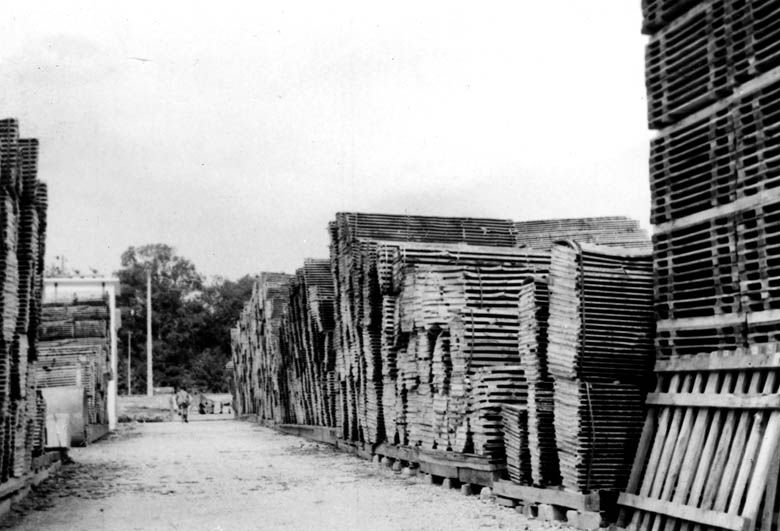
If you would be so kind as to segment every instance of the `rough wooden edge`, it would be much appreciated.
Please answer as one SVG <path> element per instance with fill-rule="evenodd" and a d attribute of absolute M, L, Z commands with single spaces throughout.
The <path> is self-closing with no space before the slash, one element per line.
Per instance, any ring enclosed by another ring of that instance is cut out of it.
<path fill-rule="evenodd" d="M 720 326 L 731 326 L 739 324 L 745 324 L 750 325 L 770 323 L 780 321 L 780 310 L 768 310 L 757 312 L 743 312 L 703 317 L 698 317 L 658 320 L 656 324 L 657 331 L 670 331 L 680 329 L 690 330 L 695 329 L 702 329 Z"/>
<path fill-rule="evenodd" d="M 585 494 L 557 489 L 518 485 L 506 480 L 496 480 L 493 485 L 493 492 L 497 495 L 526 502 L 550 504 L 580 511 L 600 511 L 600 495 L 596 493 Z"/>
<path fill-rule="evenodd" d="M 780 353 L 764 354 L 752 353 L 748 354 L 728 352 L 712 356 L 706 355 L 697 355 L 690 357 L 678 358 L 657 361 L 654 369 L 656 373 L 696 372 L 705 371 L 724 371 L 754 369 L 763 369 L 780 368 Z"/>
<path fill-rule="evenodd" d="M 750 520 L 739 516 L 710 510 L 706 510 L 691 506 L 625 493 L 619 495 L 618 501 L 619 505 L 700 524 L 708 527 L 736 531 L 747 531 L 750 527 Z"/>
<path fill-rule="evenodd" d="M 653 406 L 665 406 L 682 407 L 732 409 L 767 409 L 780 410 L 780 394 L 748 394 L 718 393 L 648 393 L 645 404 Z"/>

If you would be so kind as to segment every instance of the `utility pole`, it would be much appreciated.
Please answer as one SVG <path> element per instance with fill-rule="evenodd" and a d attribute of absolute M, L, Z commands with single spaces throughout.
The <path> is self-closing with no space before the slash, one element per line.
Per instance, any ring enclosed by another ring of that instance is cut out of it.
<path fill-rule="evenodd" d="M 131 380 L 132 382 L 131 371 L 131 356 L 132 350 L 131 348 L 132 332 L 128 330 L 128 340 L 127 363 L 127 394 L 129 397 L 132 393 L 131 388 L 132 390 Z"/>
<path fill-rule="evenodd" d="M 147 270 L 147 396 L 153 396 L 153 376 L 152 353 L 152 310 L 151 287 L 151 264 Z"/>

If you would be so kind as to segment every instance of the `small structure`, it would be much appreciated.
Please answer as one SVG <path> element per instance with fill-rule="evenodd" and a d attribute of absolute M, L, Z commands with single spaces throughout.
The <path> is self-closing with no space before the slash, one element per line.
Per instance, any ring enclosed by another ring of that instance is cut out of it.
<path fill-rule="evenodd" d="M 58 425 L 66 423 L 71 444 L 86 444 L 101 437 L 116 427 L 117 330 L 120 325 L 115 299 L 120 281 L 114 278 L 44 278 L 43 310 L 38 336 L 38 359 L 35 366 L 37 379 L 50 405 L 48 412 L 52 422 L 56 415 Z M 58 443 L 63 441 L 60 433 Z"/>

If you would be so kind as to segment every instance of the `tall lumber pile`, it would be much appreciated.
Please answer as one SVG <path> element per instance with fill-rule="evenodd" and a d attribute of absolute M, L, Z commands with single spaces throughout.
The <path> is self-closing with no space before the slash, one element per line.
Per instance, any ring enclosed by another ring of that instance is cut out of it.
<path fill-rule="evenodd" d="M 336 331 L 337 367 L 342 399 L 340 418 L 344 439 L 371 442 L 382 442 L 387 438 L 384 420 L 382 362 L 383 310 L 390 311 L 391 301 L 385 303 L 380 287 L 380 272 L 385 283 L 392 268 L 391 263 L 386 259 L 381 269 L 377 267 L 379 243 L 384 242 L 460 243 L 498 247 L 513 247 L 515 243 L 513 222 L 506 220 L 405 216 L 353 213 L 338 213 L 329 227 L 331 242 L 331 262 L 336 291 Z"/>
<path fill-rule="evenodd" d="M 308 259 L 290 280 L 290 301 L 282 317 L 280 345 L 281 355 L 286 361 L 287 370 L 284 375 L 288 392 L 287 403 L 296 424 L 335 426 L 338 401 L 338 386 L 335 368 L 335 350 L 333 342 L 334 322 L 334 292 L 329 260 Z"/>
<path fill-rule="evenodd" d="M 271 273 L 265 272 L 260 274 L 254 285 L 250 299 L 245 305 L 238 323 L 237 331 L 231 336 L 236 340 L 233 345 L 232 360 L 234 365 L 237 395 L 236 402 L 238 415 L 251 414 L 257 415 L 259 419 L 286 423 L 292 416 L 291 412 L 285 407 L 287 394 L 285 372 L 287 361 L 282 358 L 280 346 L 280 326 L 283 313 L 289 303 L 289 282 L 292 276 L 282 273 Z"/>
<path fill-rule="evenodd" d="M 775 354 L 780 327 L 778 278 L 780 190 L 777 167 L 779 140 L 775 132 L 780 124 L 780 2 L 773 0 L 738 1 L 722 0 L 675 2 L 644 0 L 644 32 L 651 34 L 646 53 L 649 127 L 660 130 L 651 143 L 650 170 L 656 280 L 656 309 L 658 316 L 658 391 L 648 398 L 650 408 L 628 486 L 620 501 L 625 506 L 622 522 L 639 529 L 679 528 L 776 529 L 780 413 L 767 403 L 778 399 Z"/>
<path fill-rule="evenodd" d="M 567 242 L 554 245 L 552 252 L 549 281 L 549 315 L 547 365 L 553 384 L 555 438 L 563 487 L 574 491 L 615 490 L 624 489 L 642 426 L 644 397 L 654 358 L 653 277 L 651 255 L 645 251 Z"/>
<path fill-rule="evenodd" d="M 108 423 L 107 399 L 108 382 L 111 377 L 110 354 L 110 318 L 108 301 L 101 297 L 63 302 L 44 300 L 38 332 L 37 357 L 35 364 L 36 377 L 39 388 L 76 386 L 83 387 L 87 408 L 85 412 L 85 424 L 104 425 Z"/>
<path fill-rule="evenodd" d="M 47 186 L 37 179 L 38 140 L 19 138 L 19 122 L 14 119 L 0 120 L 0 229 L 2 236 L 2 246 L 0 250 L 0 315 L 2 319 L 2 336 L 0 340 L 0 482 L 8 481 L 10 477 L 20 477 L 30 471 L 33 456 L 44 451 L 45 403 L 37 388 L 35 374 L 32 365 L 38 355 L 36 340 L 40 320 L 46 228 Z"/>
<path fill-rule="evenodd" d="M 612 247 L 587 245 L 585 273 L 576 261 L 569 270 L 579 283 L 569 293 L 562 289 L 576 281 L 559 275 L 556 294 L 564 305 L 588 309 L 588 350 L 565 353 L 587 367 L 586 373 L 556 375 L 562 349 L 547 336 L 554 322 L 576 328 L 583 315 L 558 311 L 552 319 L 549 282 L 553 238 L 583 231 L 583 240 L 598 237 L 614 246 L 623 241 L 627 247 L 648 247 L 637 223 L 621 218 L 554 221 L 517 233 L 519 225 L 511 221 L 340 213 L 330 225 L 331 260 L 309 260 L 294 276 L 262 273 L 233 334 L 233 372 L 238 413 L 255 413 L 268 421 L 337 426 L 343 439 L 362 443 L 386 443 L 478 455 L 493 463 L 506 463 L 511 478 L 518 483 L 552 486 L 564 485 L 582 492 L 614 487 L 606 478 L 605 467 L 615 464 L 614 478 L 626 477 L 626 464 L 610 461 L 608 438 L 584 425 L 594 420 L 574 404 L 581 404 L 580 382 L 601 401 L 606 394 L 641 407 L 641 396 L 632 396 L 623 388 L 639 389 L 625 372 L 640 379 L 652 353 L 652 291 L 649 253 Z M 599 336 L 598 315 L 612 310 L 613 343 Z M 636 436 L 642 422 L 635 415 L 624 418 L 621 444 Z M 578 463 L 593 462 L 594 477 L 583 482 Z M 622 316 L 603 301 L 618 299 L 629 312 Z M 611 365 L 632 384 L 615 384 Z M 561 421 L 572 434 L 561 432 L 555 407 L 563 411 Z M 583 436 L 596 437 L 598 447 L 580 443 Z M 641 341 L 630 335 L 633 325 L 641 326 Z M 554 235 L 543 233 L 542 227 L 558 227 Z M 606 348 L 595 349 L 597 335 Z M 577 290 L 587 280 L 587 293 Z M 559 451 L 571 457 L 559 461 Z M 596 404 L 599 415 L 607 411 Z M 603 381 L 592 375 L 599 370 Z"/>

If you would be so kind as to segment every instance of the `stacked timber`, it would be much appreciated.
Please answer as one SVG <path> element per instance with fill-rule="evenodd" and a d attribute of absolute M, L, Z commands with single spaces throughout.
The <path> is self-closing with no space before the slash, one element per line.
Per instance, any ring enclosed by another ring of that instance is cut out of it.
<path fill-rule="evenodd" d="M 579 492 L 622 489 L 626 483 L 633 454 L 642 426 L 644 387 L 652 367 L 653 355 L 654 317 L 652 309 L 653 279 L 651 255 L 642 251 L 567 242 L 554 245 L 552 252 L 549 282 L 549 315 L 547 364 L 554 381 L 554 415 L 555 433 L 563 487 Z"/>
<path fill-rule="evenodd" d="M 45 415 L 45 403 L 39 391 L 32 365 L 38 354 L 36 343 L 41 304 L 46 226 L 47 193 L 45 184 L 37 179 L 38 140 L 19 138 L 19 122 L 14 119 L 0 120 L 0 259 L 0 314 L 2 333 L 0 340 L 0 483 L 30 472 L 33 457 L 43 452 Z"/>
<path fill-rule="evenodd" d="M 507 473 L 512 481 L 519 484 L 529 484 L 533 481 L 531 470 L 531 460 L 528 437 L 528 411 L 526 407 L 504 404 L 501 409 L 502 421 L 502 432 L 506 458 Z"/>
<path fill-rule="evenodd" d="M 547 353 L 548 349 L 549 291 L 547 275 L 535 275 L 527 278 L 519 293 L 519 356 L 528 384 L 527 440 L 530 463 L 530 473 L 533 484 L 540 486 L 560 485 L 561 480 L 554 424 L 554 403 L 553 396 L 554 382 L 548 367 Z"/>
<path fill-rule="evenodd" d="M 675 2 L 645 0 L 645 32 L 651 34 L 646 53 L 649 128 L 660 130 L 651 142 L 650 171 L 656 288 L 658 392 L 647 397 L 650 409 L 629 484 L 621 498 L 629 522 L 637 529 L 710 527 L 777 529 L 777 504 L 777 427 L 765 407 L 742 396 L 757 393 L 769 400 L 776 399 L 777 364 L 764 359 L 775 357 L 780 321 L 777 261 L 780 254 L 776 241 L 780 235 L 776 219 L 780 204 L 780 189 L 777 168 L 780 85 L 780 0 Z"/>
<path fill-rule="evenodd" d="M 44 301 L 38 330 L 37 357 L 35 365 L 36 378 L 39 388 L 82 387 L 87 408 L 85 413 L 85 424 L 104 425 L 108 423 L 107 397 L 108 382 L 111 378 L 110 353 L 110 318 L 108 301 L 102 297 L 82 299 L 65 302 Z"/>
<path fill-rule="evenodd" d="M 289 302 L 289 283 L 292 277 L 283 273 L 265 273 L 260 274 L 253 287 L 252 294 L 242 310 L 237 329 L 232 335 L 234 340 L 232 353 L 235 375 L 237 415 L 257 415 L 260 420 L 280 422 L 289 422 L 295 415 L 286 407 L 287 387 L 287 380 L 284 376 L 287 362 L 282 357 L 280 346 L 281 332 L 280 327 L 282 318 Z"/>
<path fill-rule="evenodd" d="M 396 260 L 389 258 L 394 251 L 390 250 L 384 255 L 379 249 L 381 243 L 416 243 L 421 254 L 429 254 L 446 264 L 454 260 L 431 244 L 452 245 L 465 244 L 498 248 L 511 248 L 516 245 L 513 223 L 507 220 L 405 216 L 353 213 L 339 213 L 329 227 L 331 242 L 331 262 L 336 292 L 336 366 L 343 397 L 343 437 L 349 440 L 376 442 L 395 439 L 398 433 L 388 433 L 385 418 L 387 413 L 394 415 L 390 425 L 407 423 L 409 415 L 433 415 L 418 404 L 429 390 L 427 381 L 420 387 L 410 380 L 409 385 L 415 387 L 411 397 L 408 388 L 401 386 L 401 391 L 391 389 L 392 375 L 396 368 L 418 366 L 424 371 L 426 364 L 430 364 L 430 356 L 423 351 L 418 361 L 416 341 L 411 343 L 413 349 L 405 349 L 404 356 L 394 351 L 389 357 L 398 356 L 396 362 L 381 354 L 389 352 L 388 337 L 382 338 L 390 325 L 387 312 L 400 312 L 393 302 L 383 303 L 393 278 L 398 282 L 403 277 L 393 274 Z M 429 419 L 411 427 L 412 438 L 429 440 Z M 390 395 L 406 397 L 392 407 Z M 416 370 L 396 376 L 400 381 Z M 401 438 L 408 436 L 410 430 L 406 429 Z M 395 284 L 393 292 L 397 293 L 399 285 Z M 388 401 L 382 400 L 387 393 Z"/>
<path fill-rule="evenodd" d="M 281 355 L 286 361 L 285 377 L 288 395 L 285 399 L 288 408 L 294 415 L 293 423 L 324 426 L 335 426 L 338 401 L 338 389 L 335 371 L 335 353 L 333 341 L 334 315 L 334 298 L 333 283 L 328 260 L 307 259 L 304 265 L 290 281 L 290 300 L 282 318 L 280 342 Z"/>
<path fill-rule="evenodd" d="M 640 228 L 638 221 L 622 216 L 605 217 L 523 221 L 515 223 L 517 245 L 525 245 L 532 248 L 545 249 L 549 250 L 556 241 L 561 240 L 575 239 L 579 242 L 638 249 L 650 250 L 653 245 L 646 231 Z"/>

